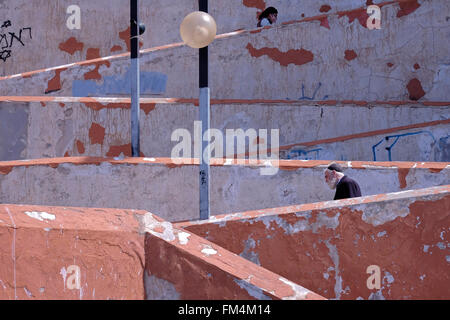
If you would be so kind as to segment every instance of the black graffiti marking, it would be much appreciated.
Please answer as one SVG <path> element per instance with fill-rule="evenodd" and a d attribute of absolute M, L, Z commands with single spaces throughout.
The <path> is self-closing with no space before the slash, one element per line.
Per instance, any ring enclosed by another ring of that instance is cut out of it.
<path fill-rule="evenodd" d="M 19 34 L 19 36 L 15 35 L 17 34 L 13 32 L 7 32 L 11 35 L 9 43 L 6 34 L 0 34 L 0 46 L 4 41 L 6 44 L 7 45 L 3 45 L 2 48 L 2 49 L 10 47 L 9 48 L 13 47 L 12 46 L 14 41 L 12 40 L 16 39 L 23 45 L 21 46 L 25 46 L 25 45 L 22 40 L 22 34 L 23 30 L 29 30 L 29 35 L 31 40 L 32 39 L 31 30 L 30 26 L 26 28 L 24 28 L 20 29 Z"/>
<path fill-rule="evenodd" d="M 6 45 L 4 45 L 0 48 L 3 49 L 8 48 L 9 45 L 8 42 L 7 38 L 5 34 L 0 34 L 0 44 L 1 46 L 2 42 L 6 42 Z"/>
<path fill-rule="evenodd" d="M 10 20 L 6 20 L 1 27 L 2 28 L 6 28 L 10 26 L 11 26 L 11 21 Z"/>
<path fill-rule="evenodd" d="M 31 40 L 32 38 L 31 31 L 31 27 L 27 27 L 27 28 L 22 28 L 21 32 L 23 30 L 27 30 L 28 29 L 29 31 L 29 35 Z"/>
<path fill-rule="evenodd" d="M 4 61 L 4 63 L 7 59 L 7 58 L 11 57 L 11 50 L 4 50 L 13 46 L 14 40 L 15 38 L 17 43 L 18 42 L 23 46 L 25 46 L 25 44 L 22 40 L 22 34 L 24 30 L 28 30 L 29 34 L 29 38 L 32 39 L 32 32 L 31 27 L 27 27 L 19 30 L 19 35 L 17 36 L 15 32 L 7 32 L 10 36 L 9 42 L 8 40 L 8 36 L 5 32 L 5 34 L 0 34 L 0 50 L 2 50 L 0 53 L 0 59 Z M 11 25 L 9 20 L 3 23 L 3 25 L 10 26 Z"/>
<path fill-rule="evenodd" d="M 10 46 L 11 47 L 12 47 L 13 41 L 14 38 L 18 40 L 22 45 L 22 46 L 26 46 L 25 45 L 22 41 L 21 39 L 22 37 L 22 31 L 26 29 L 29 29 L 30 34 L 30 38 L 32 39 L 31 34 L 31 28 L 22 28 L 24 29 L 20 29 L 19 36 L 18 38 L 15 34 L 16 33 L 7 32 L 11 35 Z"/>
<path fill-rule="evenodd" d="M 5 51 L 1 51 L 0 54 L 0 59 L 4 61 L 5 63 L 8 57 L 9 58 L 11 55 L 11 50 L 3 50 Z"/>

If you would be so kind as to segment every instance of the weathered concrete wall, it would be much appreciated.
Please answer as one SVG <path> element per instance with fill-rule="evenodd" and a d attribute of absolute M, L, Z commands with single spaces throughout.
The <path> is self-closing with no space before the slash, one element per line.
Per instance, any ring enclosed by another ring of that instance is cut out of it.
<path fill-rule="evenodd" d="M 128 158 L 121 160 L 83 157 L 79 158 L 63 158 L 22 161 L 0 162 L 0 203 L 115 208 L 130 208 L 148 210 L 169 221 L 176 221 L 197 219 L 199 214 L 198 177 L 198 166 L 193 164 L 190 159 L 181 164 L 174 164 L 170 159 L 140 158 Z M 324 201 L 334 198 L 334 192 L 324 183 L 324 171 L 330 161 L 306 161 L 284 160 L 279 162 L 279 170 L 274 176 L 261 175 L 261 167 L 235 164 L 231 161 L 213 159 L 211 170 L 211 211 L 212 215 Z M 363 196 L 450 184 L 450 165 L 446 163 L 378 162 L 339 162 L 346 168 L 345 173 L 359 183 Z"/>
<path fill-rule="evenodd" d="M 66 300 L 155 299 L 325 299 L 320 296 L 286 279 L 195 235 L 173 227 L 170 223 L 146 211 L 109 209 L 103 208 L 92 209 L 72 207 L 59 207 L 0 205 L 0 289 L 0 299 L 19 300 L 37 299 L 41 300 L 52 299 Z M 196 282 L 200 277 L 207 281 Z"/>
<path fill-rule="evenodd" d="M 201 236 L 247 259 L 308 288 L 327 298 L 338 299 L 449 299 L 450 295 L 448 266 L 450 261 L 449 251 L 450 205 L 450 185 L 420 190 L 304 205 L 213 217 L 209 220 L 177 224 L 176 226 Z M 366 270 L 370 266 L 378 266 L 380 285 L 374 288 L 366 284 L 377 284 Z"/>
<path fill-rule="evenodd" d="M 350 100 L 373 101 L 400 100 L 449 101 L 449 54 L 446 42 L 438 40 L 448 38 L 450 24 L 447 18 L 450 3 L 444 0 L 425 1 L 419 6 L 408 7 L 395 3 L 382 6 L 382 14 L 385 22 L 381 30 L 367 30 L 364 22 L 367 14 L 360 10 L 330 14 L 299 22 L 263 29 L 241 31 L 216 39 L 210 46 L 210 85 L 212 97 L 219 99 L 279 99 L 302 100 Z M 94 60 L 40 72 L 20 75 L 2 80 L 0 95 L 41 95 L 45 93 L 66 96 L 105 96 L 129 94 L 128 83 L 129 60 L 128 55 L 114 58 Z M 165 47 L 145 50 L 141 59 L 142 95 L 191 98 L 198 96 L 198 77 L 192 75 L 198 74 L 198 56 L 197 51 L 182 45 L 174 44 Z"/>
<path fill-rule="evenodd" d="M 248 300 L 252 299 L 265 300 L 279 299 L 294 300 L 319 300 L 324 298 L 282 277 L 228 251 L 217 245 L 195 235 L 175 227 L 171 224 L 151 214 L 147 214 L 142 220 L 141 225 L 145 227 L 146 234 L 145 249 L 147 253 L 145 266 L 146 270 L 145 278 L 147 299 L 191 300 L 232 299 Z"/>
<path fill-rule="evenodd" d="M 450 119 L 441 121 L 431 122 L 408 126 L 406 130 L 399 130 L 400 127 L 379 131 L 363 133 L 360 134 L 298 144 L 294 146 L 284 146 L 280 152 L 280 158 L 287 159 L 330 160 L 334 159 L 347 160 L 399 161 L 427 161 L 450 162 L 450 146 L 449 142 L 450 134 Z"/>
<path fill-rule="evenodd" d="M 138 234 L 139 222 L 138 217 L 147 213 L 132 210 L 98 209 L 4 205 L 0 205 L 0 295 L 0 299 L 37 299 L 41 300 L 54 299 L 106 300 L 111 299 L 145 299 L 144 283 L 144 234 Z M 78 273 L 79 287 L 76 286 Z"/>
<path fill-rule="evenodd" d="M 34 0 L 32 4 L 26 0 L 13 0 L 0 3 L 1 24 L 9 20 L 12 25 L 1 29 L 1 34 L 7 37 L 1 41 L 6 52 L 11 51 L 9 58 L 6 53 L 2 54 L 4 61 L 0 59 L 0 76 L 9 75 L 85 60 L 89 51 L 105 56 L 126 52 L 128 48 L 127 38 L 129 37 L 129 0 L 79 0 L 75 3 L 70 0 L 59 0 L 55 2 L 44 0 Z M 366 0 L 341 0 L 337 1 L 311 0 L 276 0 L 268 2 L 260 1 L 235 0 L 233 1 L 213 1 L 209 3 L 209 12 L 216 20 L 219 34 L 241 29 L 256 28 L 256 14 L 268 6 L 274 6 L 279 10 L 278 23 L 329 13 L 359 8 L 366 5 Z M 141 37 L 142 46 L 147 48 L 181 41 L 179 27 L 183 18 L 189 13 L 198 9 L 198 0 L 153 0 L 140 2 L 140 18 L 146 25 L 146 32 Z M 71 4 L 77 4 L 81 10 L 81 30 L 69 30 L 65 24 L 69 16 L 66 11 Z M 20 38 L 23 44 L 11 38 L 8 32 L 13 32 Z M 19 32 L 24 28 L 32 28 L 24 30 L 22 36 Z"/>
<path fill-rule="evenodd" d="M 388 129 L 408 125 L 408 132 L 429 131 L 434 135 L 430 139 L 428 134 L 416 134 L 397 142 L 391 153 L 391 161 L 449 161 L 448 141 L 444 138 L 449 135 L 450 105 L 407 102 L 386 103 L 382 104 L 350 102 L 321 103 L 261 100 L 221 101 L 211 100 L 211 127 L 220 130 L 225 137 L 226 129 L 255 129 L 258 135 L 260 129 L 269 130 L 266 143 L 270 146 L 272 139 L 271 129 L 278 129 L 282 158 L 288 158 L 287 151 L 295 144 L 306 146 L 304 159 L 373 160 L 372 147 L 381 139 L 396 132 Z M 101 99 L 61 97 L 0 97 L 0 160 L 11 160 L 71 156 L 101 156 L 116 157 L 120 155 L 131 156 L 130 99 L 108 98 Z M 193 153 L 194 121 L 198 120 L 198 108 L 194 100 L 161 99 L 147 98 L 141 101 L 140 125 L 141 151 L 144 156 L 159 157 L 171 157 L 172 149 L 179 143 L 170 139 L 175 129 L 186 129 L 190 132 Z M 376 160 L 388 160 L 386 150 L 379 150 Z M 381 131 L 370 134 L 387 134 L 367 137 L 367 131 Z M 434 122 L 432 127 L 424 127 L 423 122 Z M 388 146 L 385 142 L 377 148 Z"/>

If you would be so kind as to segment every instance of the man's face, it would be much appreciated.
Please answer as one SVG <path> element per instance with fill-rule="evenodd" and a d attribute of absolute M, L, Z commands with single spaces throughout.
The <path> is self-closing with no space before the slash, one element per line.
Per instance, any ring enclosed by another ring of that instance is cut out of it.
<path fill-rule="evenodd" d="M 338 181 L 338 177 L 335 171 L 333 170 L 327 170 L 329 169 L 325 170 L 325 181 L 331 189 L 335 189 Z"/>

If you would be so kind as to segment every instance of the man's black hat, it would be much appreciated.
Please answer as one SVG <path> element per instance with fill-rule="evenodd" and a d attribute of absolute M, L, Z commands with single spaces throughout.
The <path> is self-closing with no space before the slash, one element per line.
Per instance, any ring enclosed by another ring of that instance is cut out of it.
<path fill-rule="evenodd" d="M 341 172 L 342 174 L 343 170 L 342 168 L 339 164 L 335 163 L 331 163 L 333 164 L 329 165 L 327 169 L 334 171 Z"/>

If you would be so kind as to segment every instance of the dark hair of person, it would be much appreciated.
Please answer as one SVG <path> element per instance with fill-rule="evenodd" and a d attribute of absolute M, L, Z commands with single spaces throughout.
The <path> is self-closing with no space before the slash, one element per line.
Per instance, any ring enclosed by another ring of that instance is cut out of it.
<path fill-rule="evenodd" d="M 272 7 L 267 7 L 259 16 L 258 21 L 260 21 L 265 18 L 266 18 L 271 14 L 278 14 L 278 12 L 276 8 Z"/>
<path fill-rule="evenodd" d="M 341 172 L 342 174 L 343 170 L 342 168 L 339 164 L 335 163 L 331 163 L 333 164 L 329 165 L 327 169 L 334 171 Z"/>

